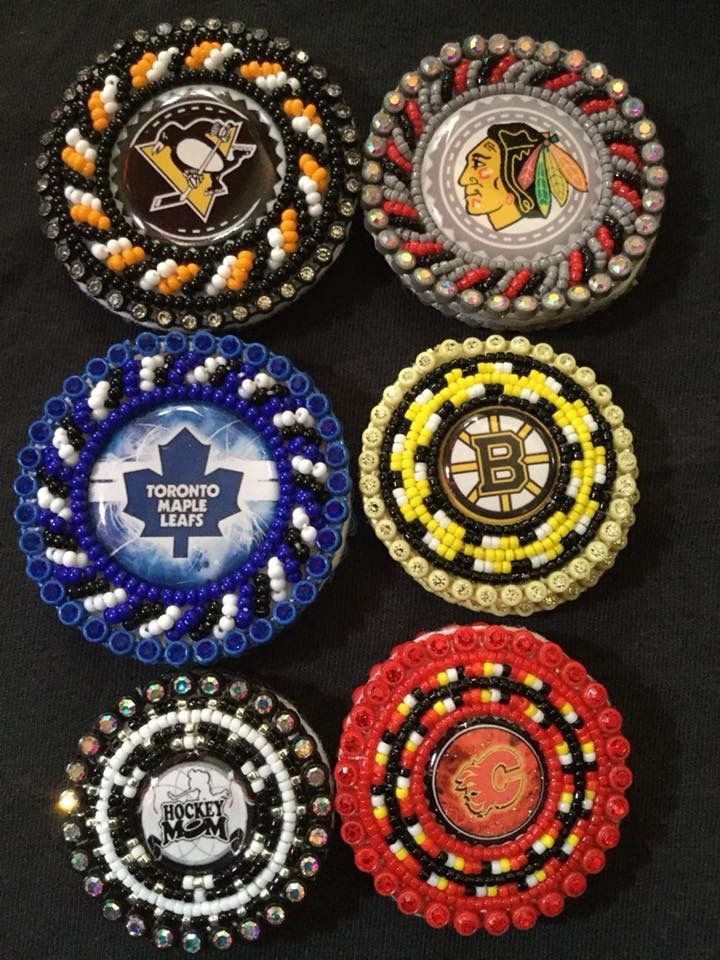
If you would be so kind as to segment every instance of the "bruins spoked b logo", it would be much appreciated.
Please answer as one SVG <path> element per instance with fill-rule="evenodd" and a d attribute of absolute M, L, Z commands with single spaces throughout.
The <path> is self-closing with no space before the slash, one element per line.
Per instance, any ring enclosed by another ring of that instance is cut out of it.
<path fill-rule="evenodd" d="M 477 521 L 500 524 L 526 517 L 538 511 L 547 500 L 554 484 L 558 459 L 556 446 L 545 427 L 536 419 L 519 411 L 495 407 L 483 409 L 461 419 L 445 438 L 441 454 L 441 480 L 452 503 L 462 512 Z"/>

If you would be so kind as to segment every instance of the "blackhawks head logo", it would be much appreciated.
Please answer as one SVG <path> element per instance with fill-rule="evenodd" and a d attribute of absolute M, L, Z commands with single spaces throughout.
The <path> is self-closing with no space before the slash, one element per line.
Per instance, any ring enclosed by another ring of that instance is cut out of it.
<path fill-rule="evenodd" d="M 524 218 L 535 217 L 548 218 L 554 201 L 562 208 L 567 201 L 570 187 L 584 194 L 588 189 L 588 181 L 582 168 L 572 156 L 558 145 L 559 136 L 555 133 L 541 132 L 523 121 L 490 125 L 485 137 L 469 150 L 466 163 L 458 182 L 465 192 L 466 212 L 472 216 L 486 215 L 495 231 L 499 231 Z"/>
<path fill-rule="evenodd" d="M 136 149 L 173 189 L 154 196 L 150 206 L 151 212 L 177 207 L 186 207 L 205 223 L 217 198 L 229 194 L 225 178 L 256 152 L 257 144 L 238 142 L 243 120 L 222 120 L 200 115 L 184 123 L 169 119 L 158 131 L 153 141 L 134 145 Z"/>
<path fill-rule="evenodd" d="M 492 745 L 481 753 L 474 756 L 460 768 L 454 783 L 456 793 L 462 797 L 465 806 L 472 814 L 481 819 L 486 817 L 494 811 L 506 809 L 518 800 L 525 787 L 526 776 L 522 771 L 522 761 L 516 750 L 506 745 Z"/>

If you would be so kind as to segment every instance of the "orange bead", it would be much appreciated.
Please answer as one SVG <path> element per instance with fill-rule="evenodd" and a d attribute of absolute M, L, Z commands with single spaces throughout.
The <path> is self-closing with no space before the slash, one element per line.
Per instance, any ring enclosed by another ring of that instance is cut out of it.
<path fill-rule="evenodd" d="M 153 52 L 149 51 L 144 54 L 142 59 L 151 65 L 157 60 L 157 55 Z"/>
<path fill-rule="evenodd" d="M 92 208 L 86 212 L 84 217 L 87 221 L 92 227 L 97 227 L 99 223 L 101 215 L 100 211 Z"/>
<path fill-rule="evenodd" d="M 129 72 L 131 77 L 135 77 L 142 73 L 142 69 L 141 62 L 133 64 L 130 68 Z"/>
<path fill-rule="evenodd" d="M 311 119 L 314 118 L 317 112 L 316 107 L 312 104 L 308 104 L 302 112 L 307 117 Z"/>
<path fill-rule="evenodd" d="M 115 254 L 108 257 L 109 258 L 105 261 L 108 268 L 118 272 L 123 270 L 125 266 L 125 262 L 121 254 Z"/>
<path fill-rule="evenodd" d="M 286 244 L 291 243 L 296 244 L 299 238 L 298 232 L 293 231 L 283 232 L 284 242 Z"/>
<path fill-rule="evenodd" d="M 61 152 L 61 158 L 63 162 L 68 163 L 70 157 L 73 152 L 71 146 L 65 146 Z"/>
<path fill-rule="evenodd" d="M 184 265 L 179 265 L 177 270 L 177 274 L 180 280 L 184 283 L 188 281 L 191 277 L 191 273 L 188 267 Z"/>
<path fill-rule="evenodd" d="M 70 215 L 73 220 L 77 222 L 82 219 L 82 209 L 80 205 L 73 205 L 70 209 Z"/>
<path fill-rule="evenodd" d="M 129 248 L 122 251 L 120 255 L 126 265 L 132 265 L 135 261 L 134 254 L 132 248 Z"/>
<path fill-rule="evenodd" d="M 197 276 L 200 270 L 200 265 L 195 263 L 191 263 L 187 265 L 193 277 Z"/>
<path fill-rule="evenodd" d="M 311 178 L 318 184 L 322 182 L 326 179 L 327 175 L 326 171 L 321 167 L 310 174 Z"/>
<path fill-rule="evenodd" d="M 232 276 L 226 280 L 226 284 L 229 289 L 233 291 L 237 291 L 241 289 L 241 285 L 240 281 L 236 278 Z"/>
<path fill-rule="evenodd" d="M 105 231 L 109 230 L 111 226 L 110 218 L 103 214 L 98 221 L 98 229 Z"/>
<path fill-rule="evenodd" d="M 135 246 L 132 248 L 135 258 L 135 262 L 139 262 L 144 259 L 145 255 L 144 249 L 139 246 Z"/>
<path fill-rule="evenodd" d="M 82 164 L 81 172 L 84 177 L 88 178 L 92 177 L 95 170 L 95 164 L 90 161 L 83 161 Z"/>
<path fill-rule="evenodd" d="M 108 120 L 104 117 L 93 121 L 93 126 L 95 130 L 100 131 L 105 130 L 108 126 Z"/>

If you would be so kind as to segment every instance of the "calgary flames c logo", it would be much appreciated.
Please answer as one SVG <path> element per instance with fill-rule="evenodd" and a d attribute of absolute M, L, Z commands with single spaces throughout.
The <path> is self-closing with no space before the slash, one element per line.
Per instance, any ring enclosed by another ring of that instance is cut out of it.
<path fill-rule="evenodd" d="M 463 765 L 455 779 L 455 788 L 469 811 L 481 820 L 495 810 L 503 810 L 509 807 L 519 798 L 525 787 L 526 776 L 522 771 L 521 758 L 515 750 L 508 746 L 495 744 L 489 747 Z"/>

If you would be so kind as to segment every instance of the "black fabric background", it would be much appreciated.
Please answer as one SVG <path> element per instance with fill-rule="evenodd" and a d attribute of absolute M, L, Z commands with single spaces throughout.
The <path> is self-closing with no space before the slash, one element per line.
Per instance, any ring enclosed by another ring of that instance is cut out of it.
<path fill-rule="evenodd" d="M 470 941 L 402 916 L 354 867 L 350 850 L 337 837 L 314 890 L 286 927 L 246 951 L 263 958 L 470 958 L 529 960 L 713 960 L 720 955 L 717 822 L 718 817 L 717 520 L 717 182 L 717 85 L 718 9 L 710 0 L 670 4 L 555 2 L 496 3 L 293 0 L 200 6 L 192 2 L 5 2 L 0 88 L 3 203 L 0 217 L 2 489 L 9 492 L 26 427 L 66 377 L 114 342 L 138 332 L 88 299 L 74 286 L 38 229 L 34 161 L 47 115 L 76 69 L 129 30 L 186 15 L 240 17 L 304 46 L 343 85 L 364 136 L 385 91 L 424 55 L 474 31 L 551 38 L 605 62 L 645 100 L 667 150 L 671 179 L 663 229 L 640 286 L 603 314 L 549 335 L 554 348 L 572 352 L 610 384 L 636 438 L 642 497 L 628 549 L 595 589 L 552 613 L 532 617 L 528 625 L 558 641 L 608 687 L 633 745 L 631 807 L 620 844 L 581 900 L 570 902 L 561 918 L 497 939 L 481 933 Z M 0 687 L 4 741 L 1 753 L 0 960 L 121 960 L 152 956 L 152 948 L 102 919 L 69 866 L 53 804 L 64 766 L 84 725 L 133 685 L 152 677 L 152 669 L 91 647 L 74 630 L 63 628 L 24 577 L 8 494 L 3 507 Z M 403 290 L 358 223 L 342 258 L 316 288 L 288 311 L 244 334 L 292 357 L 332 398 L 355 459 L 369 412 L 384 388 L 419 351 L 448 337 L 463 338 L 468 328 L 425 307 Z M 240 664 L 298 702 L 333 754 L 352 691 L 393 646 L 423 629 L 472 620 L 470 613 L 424 593 L 389 557 L 360 515 L 359 530 L 333 583 L 305 616 L 268 648 L 250 655 Z"/>

